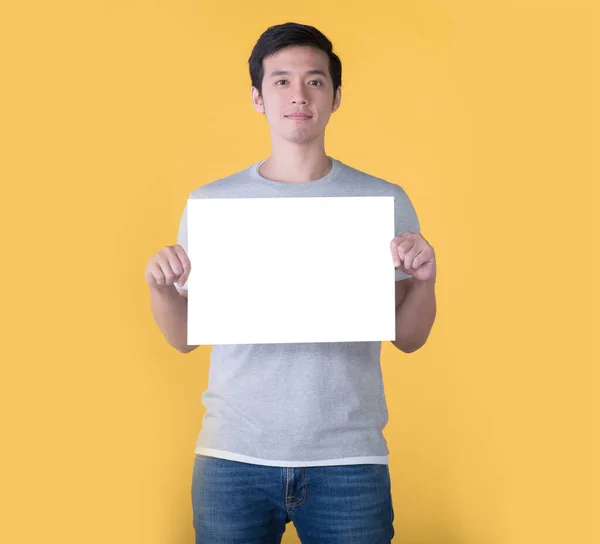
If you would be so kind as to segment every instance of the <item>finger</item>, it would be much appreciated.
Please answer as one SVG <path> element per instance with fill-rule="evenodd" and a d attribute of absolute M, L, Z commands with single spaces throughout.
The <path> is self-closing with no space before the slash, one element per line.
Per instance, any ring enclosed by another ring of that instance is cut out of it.
<path fill-rule="evenodd" d="M 412 233 L 404 233 L 399 235 L 398 235 L 392 240 L 391 245 L 392 253 L 394 261 L 396 268 L 401 265 L 405 255 L 415 243 Z"/>
<path fill-rule="evenodd" d="M 412 268 L 416 270 L 417 268 L 425 263 L 427 259 L 427 251 L 424 249 L 416 255 L 411 264 Z"/>
<path fill-rule="evenodd" d="M 181 264 L 183 269 L 183 274 L 178 278 L 178 283 L 180 286 L 184 285 L 188 278 L 191 270 L 191 263 L 184 249 L 181 245 L 177 244 L 178 245 L 173 246 L 174 251 L 179 258 Z"/>
<path fill-rule="evenodd" d="M 161 253 L 155 255 L 150 271 L 151 276 L 153 277 L 157 285 L 163 286 L 167 284 L 167 280 L 163 268 L 161 264 Z"/>
<path fill-rule="evenodd" d="M 400 266 L 400 260 L 397 249 L 399 241 L 398 242 L 398 237 L 395 237 L 391 242 L 390 247 L 395 268 L 396 267 Z"/>
<path fill-rule="evenodd" d="M 433 249 L 429 246 L 424 248 L 422 252 L 417 256 L 413 262 L 413 267 L 416 268 L 425 264 L 431 262 L 435 259 L 435 254 Z M 416 260 L 418 264 L 415 263 Z"/>
<path fill-rule="evenodd" d="M 402 241 L 398 246 L 398 248 L 397 252 L 401 260 L 404 262 L 405 257 L 406 255 L 411 249 L 414 245 L 414 241 L 409 239 Z"/>
<path fill-rule="evenodd" d="M 164 275 L 161 268 L 158 264 L 159 263 L 155 263 L 150 270 L 150 272 L 155 281 L 157 285 L 165 285 L 165 280 Z"/>
<path fill-rule="evenodd" d="M 404 258 L 404 265 L 406 269 L 414 268 L 413 263 L 416 256 L 424 249 L 422 245 L 423 244 L 415 243 L 411 248 L 406 254 Z"/>
<path fill-rule="evenodd" d="M 184 268 L 179 256 L 174 246 L 166 246 L 164 253 L 166 254 L 167 260 L 173 273 L 172 278 L 170 277 L 168 278 L 169 284 L 173 284 L 178 281 L 181 276 L 184 272 Z"/>
<path fill-rule="evenodd" d="M 420 249 L 416 246 L 405 256 L 404 264 L 405 268 L 410 269 L 414 269 L 418 268 L 419 264 L 422 264 L 423 262 L 422 256 L 424 251 L 422 248 Z"/>
<path fill-rule="evenodd" d="M 176 277 L 179 277 L 183 272 L 183 267 L 178 255 L 175 250 L 173 246 L 167 246 L 164 250 L 164 252 L 172 270 Z"/>
<path fill-rule="evenodd" d="M 160 285 L 166 285 L 173 284 L 176 278 L 179 274 L 176 275 L 171 267 L 171 266 L 168 254 L 164 251 L 161 251 L 157 256 L 157 262 L 161 270 L 164 277 L 164 284 Z"/>

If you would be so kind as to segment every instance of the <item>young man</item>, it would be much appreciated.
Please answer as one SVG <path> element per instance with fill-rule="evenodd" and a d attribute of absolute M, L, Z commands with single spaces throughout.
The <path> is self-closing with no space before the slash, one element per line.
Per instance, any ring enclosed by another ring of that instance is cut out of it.
<path fill-rule="evenodd" d="M 370 544 L 389 543 L 394 533 L 387 445 L 382 431 L 388 420 L 380 363 L 381 342 L 215 345 L 211 353 L 209 385 L 201 397 L 207 410 L 196 446 L 191 492 L 197 543 L 280 543 L 286 524 L 292 520 L 303 544 L 345 543 Z M 418 219 L 409 197 L 401 187 L 348 166 L 325 154 L 324 137 L 327 122 L 341 104 L 341 64 L 329 40 L 314 27 L 289 23 L 268 28 L 255 45 L 249 60 L 252 105 L 267 117 L 273 150 L 268 158 L 238 172 L 198 188 L 189 198 L 394 196 L 396 237 L 390 241 L 390 266 L 396 266 L 396 340 L 392 343 L 406 354 L 423 346 L 434 323 L 436 308 L 434 289 L 436 270 L 434 250 L 421 235 Z M 187 279 L 191 269 L 187 254 L 187 205 L 182 214 L 177 245 L 165 247 L 149 261 L 146 273 L 155 318 L 169 343 L 184 354 L 196 348 L 186 344 Z"/>

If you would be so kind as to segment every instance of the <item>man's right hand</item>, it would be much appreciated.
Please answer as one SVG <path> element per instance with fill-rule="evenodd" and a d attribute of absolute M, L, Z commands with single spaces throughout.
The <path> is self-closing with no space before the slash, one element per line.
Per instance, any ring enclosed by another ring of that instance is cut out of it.
<path fill-rule="evenodd" d="M 177 282 L 179 287 L 183 286 L 188 279 L 191 269 L 191 264 L 187 255 L 183 247 L 179 243 L 171 246 L 167 246 L 161 250 L 150 259 L 147 265 L 145 273 L 145 277 L 148 284 L 151 288 L 169 286 Z"/>

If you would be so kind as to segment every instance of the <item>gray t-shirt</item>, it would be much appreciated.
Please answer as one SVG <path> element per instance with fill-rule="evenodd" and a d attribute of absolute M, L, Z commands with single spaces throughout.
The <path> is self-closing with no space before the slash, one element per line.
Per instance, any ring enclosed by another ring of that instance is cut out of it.
<path fill-rule="evenodd" d="M 206 411 L 194 453 L 260 465 L 292 467 L 361 464 L 389 464 L 389 452 L 382 431 L 389 420 L 380 363 L 381 342 L 368 342 L 212 345 L 208 386 L 201 399 Z M 190 193 L 189 198 L 228 198 L 393 196 L 395 205 L 395 233 L 420 232 L 419 221 L 409 197 L 401 187 L 353 168 L 329 156 L 334 166 L 328 175 L 312 182 L 286 183 L 268 180 L 257 172 L 262 161 L 233 174 L 200 187 Z M 178 243 L 187 251 L 187 204 L 180 220 Z M 411 277 L 396 269 L 396 281 Z"/>

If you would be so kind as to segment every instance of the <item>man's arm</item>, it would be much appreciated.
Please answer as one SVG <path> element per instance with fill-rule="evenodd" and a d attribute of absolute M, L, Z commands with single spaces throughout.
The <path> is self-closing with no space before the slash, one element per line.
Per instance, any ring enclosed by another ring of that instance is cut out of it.
<path fill-rule="evenodd" d="M 187 310 L 188 306 L 187 291 L 170 284 L 165 286 L 154 286 L 150 288 L 152 311 L 155 319 L 159 327 L 169 344 L 182 353 L 189 353 L 199 346 L 187 345 Z"/>
<path fill-rule="evenodd" d="M 435 320 L 436 313 L 435 280 L 418 281 L 414 277 L 395 282 L 396 312 L 396 339 L 392 342 L 395 347 L 406 353 L 414 352 L 425 344 Z"/>

